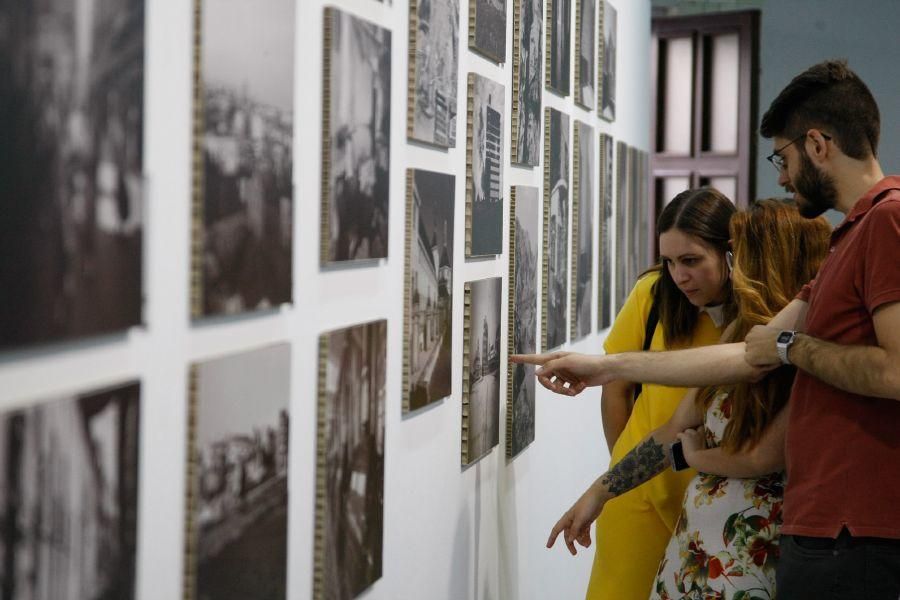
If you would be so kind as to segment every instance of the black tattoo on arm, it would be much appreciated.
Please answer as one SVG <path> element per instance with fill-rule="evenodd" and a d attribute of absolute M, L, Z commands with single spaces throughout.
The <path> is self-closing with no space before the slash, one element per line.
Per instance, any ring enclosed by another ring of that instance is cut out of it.
<path fill-rule="evenodd" d="M 618 496 L 649 480 L 667 467 L 669 460 L 663 446 L 651 437 L 628 453 L 621 461 L 614 466 L 602 477 L 601 481 L 613 496 Z"/>

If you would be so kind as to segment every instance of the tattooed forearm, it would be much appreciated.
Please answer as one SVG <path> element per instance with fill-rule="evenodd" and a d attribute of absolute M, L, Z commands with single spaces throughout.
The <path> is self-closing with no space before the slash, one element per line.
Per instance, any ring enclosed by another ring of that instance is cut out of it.
<path fill-rule="evenodd" d="M 613 496 L 617 496 L 630 490 L 647 481 L 665 469 L 669 461 L 663 446 L 651 437 L 636 447 L 602 477 L 601 481 Z"/>

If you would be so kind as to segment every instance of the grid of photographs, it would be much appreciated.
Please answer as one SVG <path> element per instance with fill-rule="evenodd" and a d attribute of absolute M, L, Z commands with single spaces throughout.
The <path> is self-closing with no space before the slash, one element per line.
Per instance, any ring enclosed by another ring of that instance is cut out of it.
<path fill-rule="evenodd" d="M 613 235 L 612 210 L 614 199 L 613 193 L 614 143 L 613 138 L 607 134 L 600 133 L 599 200 L 599 240 L 597 257 L 599 273 L 598 280 L 598 329 L 602 330 L 610 327 L 612 316 L 612 273 L 613 265 L 611 259 L 613 248 Z"/>
<path fill-rule="evenodd" d="M 4 524 L 0 531 L 0 546 L 2 559 L 0 596 L 12 599 L 51 598 L 58 600 L 81 600 L 85 598 L 111 598 L 130 600 L 135 598 L 140 410 L 140 385 L 135 382 L 113 388 L 44 400 L 29 407 L 0 414 L 0 510 Z"/>
<path fill-rule="evenodd" d="M 197 0 L 197 40 L 195 74 L 194 246 L 191 314 L 195 318 L 233 314 L 273 307 L 292 300 L 294 79 L 295 3 L 291 0 L 271 0 L 261 12 L 256 0 Z"/>
<path fill-rule="evenodd" d="M 391 31 L 332 7 L 326 7 L 324 11 L 323 128 L 321 263 L 325 266 L 341 262 L 381 259 L 387 256 L 388 230 L 390 143 L 391 37 Z"/>
<path fill-rule="evenodd" d="M 189 432 L 188 501 L 185 531 L 186 559 L 185 596 L 190 599 L 255 600 L 285 599 L 287 585 L 288 473 L 290 381 L 290 346 L 285 343 L 196 363 L 191 367 L 189 382 Z"/>
<path fill-rule="evenodd" d="M 450 395 L 451 391 L 452 341 L 452 294 L 455 178 L 451 175 L 422 170 L 409 169 L 407 173 L 406 291 L 404 338 L 403 412 L 419 409 Z"/>
<path fill-rule="evenodd" d="M 568 96 L 570 92 L 571 76 L 571 0 L 547 0 L 546 71 L 546 84 L 547 88 L 563 96 Z"/>
<path fill-rule="evenodd" d="M 594 179 L 594 129 L 581 121 L 575 121 L 573 147 L 574 154 L 573 167 L 574 190 L 572 205 L 573 230 L 572 241 L 571 321 L 570 334 L 572 341 L 582 338 L 590 334 L 592 330 L 591 324 L 593 300 L 593 213 L 595 188 Z"/>
<path fill-rule="evenodd" d="M 0 349 L 11 349 L 118 332 L 141 323 L 144 291 L 142 283 L 145 179 L 143 174 L 145 11 L 144 0 L 107 0 L 103 2 L 18 0 L 0 3 L 0 90 L 0 304 Z"/>
<path fill-rule="evenodd" d="M 513 163 L 525 166 L 538 166 L 540 158 L 542 88 L 541 71 L 543 60 L 543 7 L 542 0 L 514 0 L 514 21 L 512 103 L 511 126 L 511 159 Z"/>
<path fill-rule="evenodd" d="M 386 352 L 387 320 L 380 320 L 322 334 L 319 339 L 317 475 L 314 560 L 315 564 L 313 598 L 317 600 L 351 600 L 381 578 L 384 500 L 384 459 Z"/>
<path fill-rule="evenodd" d="M 542 332 L 542 352 L 562 346 L 567 340 L 568 305 L 567 298 L 569 267 L 568 263 L 570 184 L 569 173 L 570 119 L 568 115 L 548 107 L 545 114 L 544 209 L 543 271 Z"/>
<path fill-rule="evenodd" d="M 497 63 L 504 63 L 506 59 L 506 0 L 469 0 L 469 48 Z"/>
<path fill-rule="evenodd" d="M 575 102 L 587 110 L 593 110 L 596 96 L 595 85 L 596 67 L 595 62 L 597 54 L 595 44 L 596 6 L 597 0 L 576 0 L 576 39 L 575 44 L 578 62 L 575 69 Z"/>
<path fill-rule="evenodd" d="M 467 168 L 466 237 L 466 257 L 498 256 L 502 251 L 503 205 L 503 180 L 504 102 L 505 94 L 503 86 L 471 72 L 468 79 L 468 102 L 469 108 Z"/>

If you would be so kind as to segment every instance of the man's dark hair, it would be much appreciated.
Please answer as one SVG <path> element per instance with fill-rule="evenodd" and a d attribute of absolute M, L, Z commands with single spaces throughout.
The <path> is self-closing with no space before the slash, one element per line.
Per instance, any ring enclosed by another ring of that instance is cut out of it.
<path fill-rule="evenodd" d="M 802 135 L 810 128 L 820 129 L 834 137 L 834 141 L 847 156 L 857 159 L 864 159 L 870 156 L 876 157 L 880 131 L 880 120 L 879 109 L 868 87 L 847 65 L 846 60 L 829 60 L 813 66 L 795 77 L 781 92 L 771 104 L 761 121 L 760 132 L 766 139 L 776 136 L 792 139 Z"/>

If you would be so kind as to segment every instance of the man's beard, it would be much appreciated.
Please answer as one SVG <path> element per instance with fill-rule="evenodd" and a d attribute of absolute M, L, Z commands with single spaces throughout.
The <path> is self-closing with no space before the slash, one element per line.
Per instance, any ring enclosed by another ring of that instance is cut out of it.
<path fill-rule="evenodd" d="M 837 192 L 833 178 L 814 167 L 805 150 L 801 149 L 799 153 L 801 158 L 800 170 L 796 180 L 792 182 L 795 190 L 803 199 L 797 203 L 800 214 L 806 218 L 813 218 L 817 217 L 826 211 L 835 207 L 837 199 Z"/>

